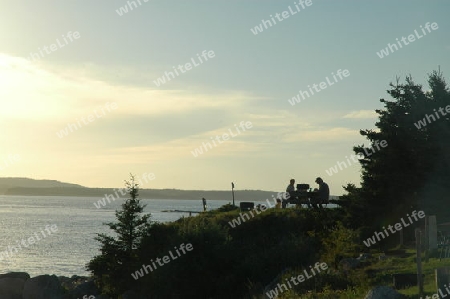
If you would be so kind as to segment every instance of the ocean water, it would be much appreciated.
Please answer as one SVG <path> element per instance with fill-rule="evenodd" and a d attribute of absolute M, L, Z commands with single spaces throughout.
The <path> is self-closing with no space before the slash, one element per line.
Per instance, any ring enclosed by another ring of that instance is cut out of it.
<path fill-rule="evenodd" d="M 24 271 L 33 276 L 45 274 L 51 274 L 68 276 L 89 274 L 84 267 L 86 263 L 99 253 L 99 243 L 93 239 L 99 233 L 112 234 L 108 227 L 102 223 L 116 221 L 114 213 L 116 209 L 120 209 L 123 200 L 117 200 L 97 210 L 93 203 L 101 198 L 93 197 L 25 196 L 0 196 L 0 273 L 6 273 L 12 271 Z M 153 221 L 163 222 L 174 221 L 183 216 L 188 216 L 189 213 L 169 212 L 161 212 L 167 210 L 202 211 L 202 200 L 173 200 L 141 199 L 142 203 L 147 204 L 144 212 L 151 213 Z M 229 200 L 219 200 L 215 201 L 208 201 L 208 210 L 217 208 L 229 202 Z"/>
<path fill-rule="evenodd" d="M 85 268 L 86 263 L 99 253 L 99 243 L 93 239 L 99 232 L 113 235 L 111 230 L 103 223 L 116 221 L 114 212 L 122 207 L 123 200 L 116 200 L 98 209 L 94 204 L 102 198 L 98 197 L 69 197 L 47 196 L 0 196 L 0 273 L 6 273 L 12 271 L 21 271 L 29 273 L 32 277 L 44 274 L 54 274 L 58 276 L 89 275 Z M 174 221 L 183 216 L 188 216 L 189 212 L 162 212 L 167 210 L 196 211 L 202 211 L 202 200 L 141 199 L 142 203 L 147 205 L 144 212 L 151 213 L 153 221 L 162 222 Z M 230 202 L 230 200 L 207 201 L 208 210 L 215 209 Z M 265 200 L 254 202 L 268 205 Z M 240 205 L 238 200 L 235 205 Z"/>

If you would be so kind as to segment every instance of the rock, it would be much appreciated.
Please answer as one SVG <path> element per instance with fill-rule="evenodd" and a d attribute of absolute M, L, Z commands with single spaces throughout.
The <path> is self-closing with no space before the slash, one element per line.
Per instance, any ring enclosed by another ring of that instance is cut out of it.
<path fill-rule="evenodd" d="M 49 276 L 51 275 L 41 275 L 28 279 L 25 283 L 23 291 L 23 299 L 63 299 L 63 290 L 58 279 L 55 275 Z"/>
<path fill-rule="evenodd" d="M 3 278 L 0 278 L 0 298 L 3 299 L 22 299 L 23 290 L 24 288 L 25 280 L 21 278 L 7 277 Z"/>
<path fill-rule="evenodd" d="M 0 274 L 0 279 L 5 278 L 19 278 L 24 280 L 25 281 L 29 279 L 30 279 L 30 275 L 28 273 L 24 272 L 11 272 L 4 274 Z"/>
<path fill-rule="evenodd" d="M 393 285 L 395 289 L 403 289 L 418 285 L 417 279 L 418 277 L 416 273 L 403 273 L 399 274 L 392 274 L 393 280 Z M 423 273 L 422 275 L 422 279 L 424 279 L 425 275 Z"/>
<path fill-rule="evenodd" d="M 390 287 L 384 286 L 377 286 L 368 292 L 364 299 L 401 299 L 402 295 L 397 292 L 397 291 Z"/>

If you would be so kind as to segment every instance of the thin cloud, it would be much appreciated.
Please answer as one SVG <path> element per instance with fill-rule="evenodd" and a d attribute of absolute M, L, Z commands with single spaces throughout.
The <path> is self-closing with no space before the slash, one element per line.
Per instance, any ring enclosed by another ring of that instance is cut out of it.
<path fill-rule="evenodd" d="M 319 143 L 332 141 L 347 140 L 355 140 L 359 138 L 359 130 L 350 129 L 348 128 L 339 127 L 335 128 L 319 129 L 316 128 L 294 132 L 286 136 L 287 137 L 286 142 L 315 142 Z"/>
<path fill-rule="evenodd" d="M 79 69 L 64 68 L 57 70 L 53 67 L 47 67 L 41 62 L 33 63 L 23 58 L 0 54 L 0 97 L 5 103 L 0 112 L 0 116 L 21 119 L 36 119 L 47 122 L 56 121 L 56 122 L 73 121 L 78 117 L 90 114 L 96 109 L 108 102 L 116 102 L 119 108 L 114 115 L 143 115 L 152 116 L 196 110 L 200 108 L 221 109 L 237 109 L 253 98 L 243 92 L 224 93 L 217 95 L 208 94 L 189 90 L 158 90 L 147 87 L 138 87 L 102 81 L 86 73 L 82 74 Z"/>
<path fill-rule="evenodd" d="M 373 110 L 361 110 L 357 111 L 353 111 L 343 116 L 343 118 L 352 119 L 371 119 L 376 118 L 378 117 L 377 113 Z"/>

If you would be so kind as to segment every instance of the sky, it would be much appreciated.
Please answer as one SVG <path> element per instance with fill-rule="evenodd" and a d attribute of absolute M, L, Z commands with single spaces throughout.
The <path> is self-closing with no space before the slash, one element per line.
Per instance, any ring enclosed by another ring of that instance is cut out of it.
<path fill-rule="evenodd" d="M 374 129 L 377 117 L 373 110 L 382 108 L 379 98 L 391 99 L 386 92 L 398 76 L 402 82 L 409 74 L 427 90 L 427 75 L 440 67 L 446 78 L 450 77 L 450 2 L 445 0 L 426 1 L 406 0 L 392 1 L 346 0 L 276 1 L 234 0 L 220 1 L 124 0 L 68 1 L 0 0 L 0 124 L 2 135 L 0 142 L 0 177 L 27 177 L 37 179 L 52 179 L 94 187 L 121 187 L 132 172 L 138 179 L 153 173 L 153 180 L 142 181 L 141 188 L 167 188 L 209 190 L 229 190 L 233 181 L 236 190 L 251 189 L 284 191 L 290 179 L 316 187 L 314 180 L 319 176 L 327 182 L 333 195 L 344 194 L 343 186 L 349 183 L 360 184 L 360 164 L 349 159 L 353 146 L 370 144 L 358 133 L 362 129 Z M 337 166 L 337 162 L 345 162 L 347 167 L 342 166 L 330 175 L 330 168 Z M 412 41 L 400 42 L 401 38 L 412 34 Z"/>

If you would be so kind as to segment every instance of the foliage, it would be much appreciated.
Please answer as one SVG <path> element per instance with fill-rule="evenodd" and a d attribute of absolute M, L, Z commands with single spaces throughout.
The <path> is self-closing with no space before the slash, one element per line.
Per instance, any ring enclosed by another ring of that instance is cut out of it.
<path fill-rule="evenodd" d="M 209 211 L 194 217 L 183 218 L 173 223 L 154 225 L 143 239 L 139 249 L 139 265 L 149 264 L 151 259 L 167 255 L 169 250 L 183 243 L 190 243 L 194 246 L 192 251 L 174 261 L 170 262 L 139 279 L 137 288 L 144 294 L 152 298 L 242 298 L 250 293 L 263 293 L 263 287 L 271 282 L 284 270 L 288 268 L 312 264 L 319 259 L 320 240 L 307 231 L 325 231 L 332 226 L 333 220 L 331 215 L 336 211 L 319 211 L 288 209 L 279 210 L 270 209 L 232 229 L 228 222 L 240 215 L 238 211 L 225 212 Z"/>
<path fill-rule="evenodd" d="M 340 208 L 319 210 L 301 209 L 269 209 L 253 215 L 244 221 L 241 212 L 230 204 L 215 211 L 204 212 L 194 217 L 183 218 L 173 223 L 150 225 L 149 216 L 140 216 L 143 210 L 138 199 L 138 189 L 133 179 L 127 186 L 130 197 L 116 214 L 118 222 L 108 224 L 118 237 L 99 234 L 97 239 L 101 244 L 101 254 L 88 263 L 88 268 L 97 279 L 104 293 L 117 294 L 132 288 L 143 298 L 245 298 L 263 293 L 265 287 L 270 287 L 286 278 L 287 273 L 296 273 L 317 262 L 326 262 L 331 269 L 342 257 L 356 257 L 362 249 L 362 240 L 370 236 L 384 225 L 396 223 L 413 210 L 423 209 L 427 215 L 434 214 L 442 221 L 450 218 L 450 211 L 445 208 L 445 196 L 449 193 L 450 165 L 450 116 L 442 117 L 419 128 L 415 125 L 427 115 L 437 114 L 436 110 L 450 104 L 450 93 L 441 72 L 433 72 L 429 77 L 430 91 L 425 91 L 408 76 L 405 84 L 391 84 L 388 92 L 394 101 L 381 100 L 385 109 L 375 111 L 380 115 L 375 130 L 363 130 L 359 132 L 369 140 L 369 146 L 361 145 L 354 147 L 355 153 L 361 155 L 362 177 L 361 188 L 349 183 L 345 188 L 347 194 L 341 197 Z M 392 272 L 414 271 L 413 257 L 405 258 L 390 258 L 378 262 L 375 257 L 361 268 L 354 269 L 346 276 L 330 270 L 282 294 L 280 298 L 360 298 L 375 284 L 390 284 Z M 130 274 L 156 258 L 165 256 L 176 247 L 183 244 L 192 244 L 193 250 L 143 276 L 137 280 L 132 280 Z M 387 142 L 387 147 L 367 151 L 381 142 Z M 229 223 L 240 216 L 242 222 L 232 228 Z M 424 266 L 425 272 L 432 269 Z"/>
<path fill-rule="evenodd" d="M 331 266 L 332 265 L 337 269 L 337 264 L 341 258 L 348 257 L 353 257 L 357 256 L 361 251 L 361 243 L 357 232 L 353 230 L 344 227 L 342 223 L 338 221 L 335 227 L 328 232 L 327 235 L 321 238 L 323 246 L 321 251 L 322 255 L 321 260 Z"/>
<path fill-rule="evenodd" d="M 99 234 L 95 239 L 101 243 L 101 254 L 93 258 L 87 265 L 87 269 L 91 272 L 102 289 L 106 294 L 116 295 L 132 287 L 133 283 L 130 274 L 135 265 L 137 258 L 137 249 L 140 245 L 142 239 L 147 233 L 151 227 L 150 214 L 141 215 L 145 206 L 141 204 L 138 198 L 138 186 L 132 174 L 130 181 L 125 181 L 126 188 L 130 197 L 122 205 L 122 209 L 115 212 L 117 222 L 106 223 L 109 227 L 116 234 L 116 238 L 105 234 Z"/>
<path fill-rule="evenodd" d="M 428 214 L 436 214 L 440 220 L 448 219 L 450 213 L 441 208 L 445 197 L 450 190 L 450 186 L 447 182 L 450 178 L 450 116 L 435 117 L 439 108 L 444 108 L 450 104 L 450 93 L 441 72 L 436 71 L 429 75 L 428 83 L 430 87 L 430 91 L 423 91 L 422 86 L 415 83 L 409 75 L 406 79 L 406 84 L 390 84 L 389 94 L 394 100 L 380 100 L 384 105 L 384 109 L 376 111 L 379 117 L 375 130 L 363 130 L 359 132 L 369 140 L 369 146 L 360 145 L 353 148 L 356 153 L 365 157 L 360 160 L 362 168 L 362 176 L 361 189 L 348 184 L 346 189 L 348 193 L 344 197 L 345 208 L 349 210 L 347 222 L 351 227 L 371 226 L 375 229 L 387 224 L 394 223 L 415 209 L 423 209 Z M 431 121 L 419 129 L 417 125 L 418 121 L 426 119 L 426 114 Z M 376 150 L 376 144 L 383 141 L 387 142 L 387 147 Z M 369 151 L 370 147 L 374 146 L 375 150 Z M 434 115 L 435 121 L 428 115 Z"/>
<path fill-rule="evenodd" d="M 217 209 L 218 212 L 227 212 L 235 210 L 237 210 L 240 208 L 236 206 L 231 205 L 233 204 L 227 203 L 229 204 L 226 204 L 222 206 Z"/>

